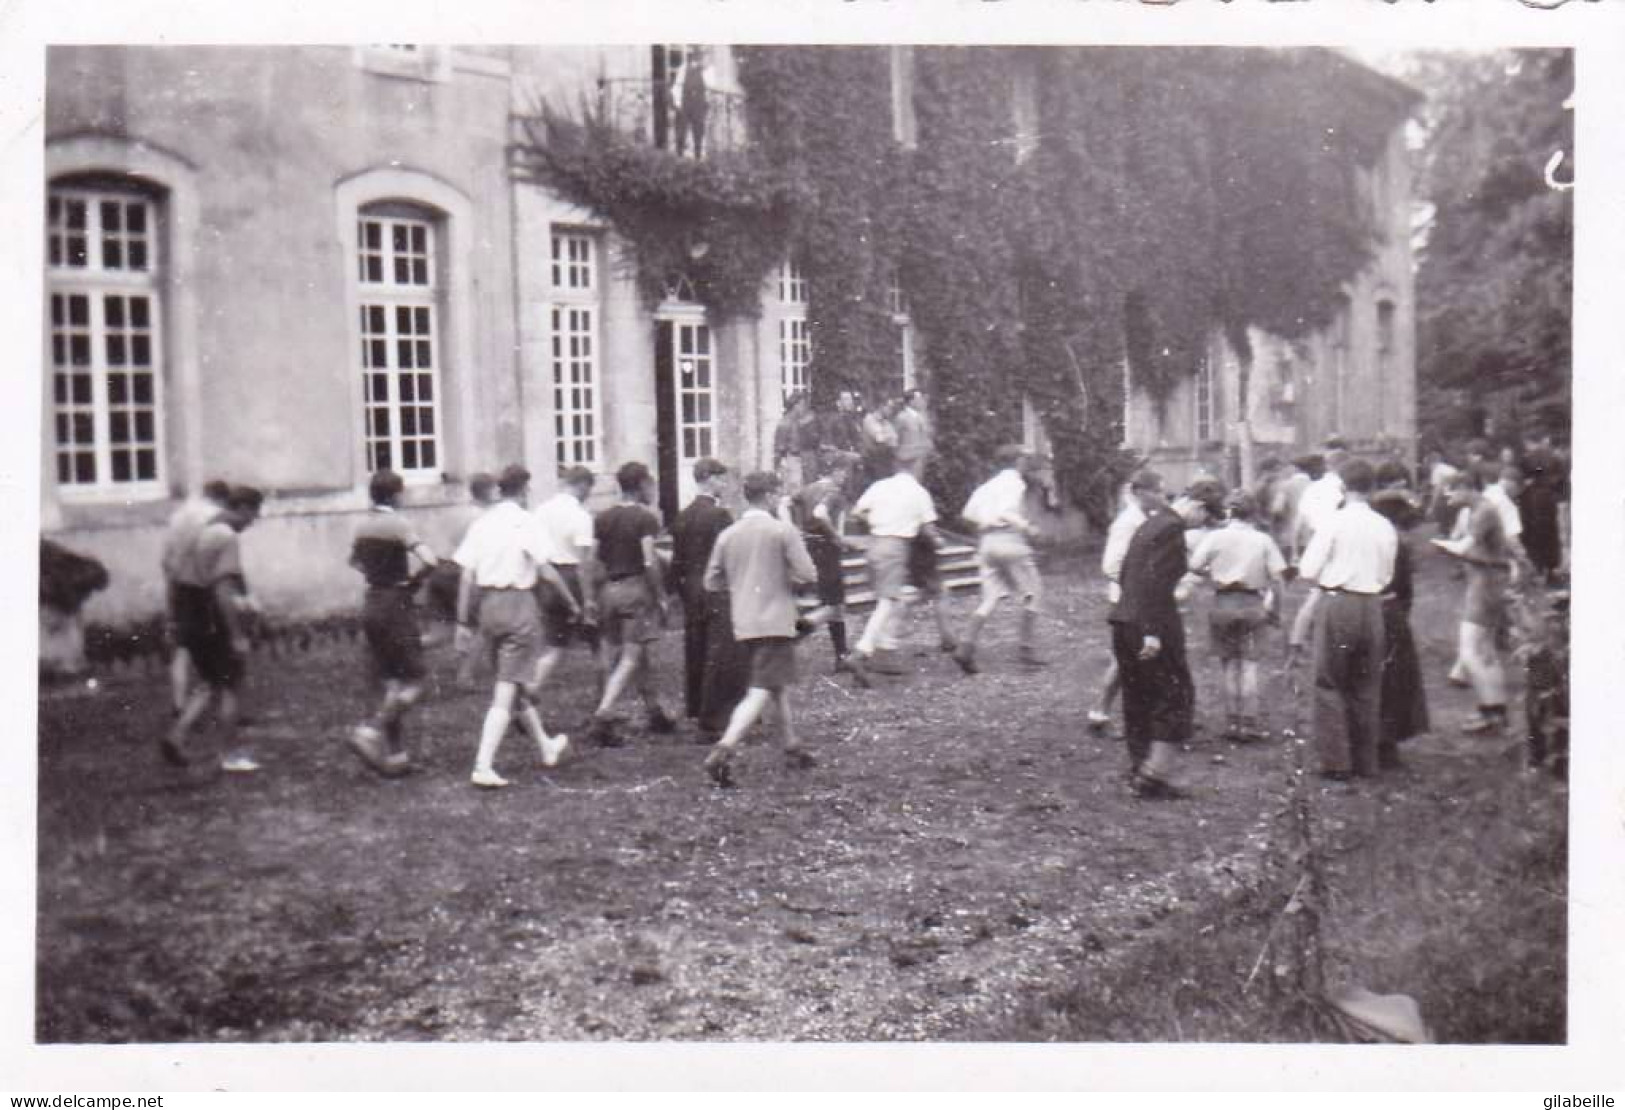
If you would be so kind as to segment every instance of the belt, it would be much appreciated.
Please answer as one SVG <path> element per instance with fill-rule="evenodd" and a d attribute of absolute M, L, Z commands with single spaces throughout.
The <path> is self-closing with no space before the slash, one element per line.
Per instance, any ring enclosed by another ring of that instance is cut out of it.
<path fill-rule="evenodd" d="M 1255 596 L 1261 596 L 1264 591 L 1239 585 L 1222 585 L 1217 588 L 1216 592 L 1222 594 L 1243 594 Z"/>
<path fill-rule="evenodd" d="M 515 586 L 494 586 L 478 585 L 479 589 L 486 592 L 514 592 L 529 593 L 534 587 L 532 586 L 525 587 Z"/>
<path fill-rule="evenodd" d="M 1361 598 L 1376 598 L 1380 596 L 1377 592 L 1358 591 L 1337 587 L 1321 587 L 1323 593 L 1334 595 L 1340 595 Z"/>
<path fill-rule="evenodd" d="M 644 578 L 645 571 L 638 571 L 630 573 L 617 575 L 611 575 L 607 577 L 607 582 L 619 582 Z"/>

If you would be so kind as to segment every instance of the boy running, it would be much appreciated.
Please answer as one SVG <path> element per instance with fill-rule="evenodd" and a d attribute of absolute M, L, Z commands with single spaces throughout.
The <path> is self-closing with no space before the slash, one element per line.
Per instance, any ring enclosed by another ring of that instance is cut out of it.
<path fill-rule="evenodd" d="M 356 530 L 349 564 L 362 574 L 367 586 L 363 603 L 362 626 L 374 672 L 383 685 L 383 699 L 374 715 L 354 729 L 349 738 L 350 747 L 371 770 L 388 777 L 399 777 L 412 768 L 402 737 L 402 718 L 420 700 L 425 672 L 422 643 L 414 597 L 418 577 L 435 569 L 439 561 L 396 507 L 405 483 L 399 474 L 386 468 L 375 472 L 370 482 L 371 509 Z M 420 571 L 414 574 L 414 559 Z"/>
<path fill-rule="evenodd" d="M 937 517 L 931 496 L 919 482 L 916 473 L 925 458 L 917 453 L 898 453 L 893 476 L 870 485 L 853 508 L 852 515 L 867 522 L 871 535 L 865 554 L 876 605 L 853 652 L 847 659 L 854 682 L 863 689 L 871 686 L 870 670 L 879 670 L 873 662 L 877 649 L 892 649 L 897 644 L 890 628 L 902 602 L 907 584 L 911 544 L 922 534 L 935 547 Z M 902 673 L 896 667 L 885 673 Z"/>
<path fill-rule="evenodd" d="M 978 673 L 975 657 L 977 641 L 987 619 L 1005 596 L 1015 596 L 1021 604 L 1020 661 L 1030 666 L 1044 666 L 1033 647 L 1041 588 L 1030 540 L 1037 532 L 1024 515 L 1028 475 L 1037 469 L 1037 460 L 1017 444 L 1000 447 L 996 455 L 997 473 L 973 492 L 961 515 L 979 530 L 978 557 L 982 598 L 953 657 L 966 674 Z"/>
<path fill-rule="evenodd" d="M 732 599 L 731 615 L 735 636 L 750 652 L 749 690 L 729 718 L 728 727 L 705 761 L 705 771 L 719 787 L 734 786 L 732 767 L 737 747 L 771 701 L 778 715 L 786 761 L 797 770 L 816 766 L 816 759 L 803 748 L 795 733 L 788 689 L 796 680 L 795 639 L 796 611 L 794 585 L 814 582 L 818 573 L 797 528 L 772 516 L 771 508 L 780 483 L 773 473 L 761 472 L 746 476 L 742 488 L 748 506 L 742 517 L 719 536 L 705 572 L 705 585 L 712 590 L 728 590 Z"/>
<path fill-rule="evenodd" d="M 537 519 L 523 508 L 531 475 L 523 466 L 509 465 L 498 478 L 499 501 L 473 523 L 454 557 L 463 570 L 458 599 L 458 651 L 470 650 L 476 613 L 482 646 L 495 663 L 496 673 L 492 702 L 484 720 L 471 779 L 475 787 L 494 790 L 510 784 L 494 770 L 494 757 L 515 714 L 538 744 L 544 767 L 554 767 L 569 745 L 566 735 L 548 736 L 536 708 L 533 682 L 541 638 L 540 619 L 533 591 L 539 574 L 564 594 L 564 584 L 550 563 L 551 546 Z"/>

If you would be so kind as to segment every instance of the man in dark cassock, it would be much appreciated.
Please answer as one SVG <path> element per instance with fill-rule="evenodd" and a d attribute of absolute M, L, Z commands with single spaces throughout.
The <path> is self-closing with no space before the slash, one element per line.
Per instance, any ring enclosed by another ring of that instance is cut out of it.
<path fill-rule="evenodd" d="M 732 515 L 719 501 L 728 470 L 715 458 L 701 458 L 693 466 L 697 493 L 672 524 L 673 547 L 670 584 L 682 601 L 684 612 L 685 715 L 698 721 L 702 740 L 713 743 L 725 728 L 732 709 L 745 693 L 746 657 L 731 633 L 729 593 L 705 590 L 704 572 L 717 538 L 733 521 Z"/>
<path fill-rule="evenodd" d="M 1130 492 L 1147 516 L 1134 534 L 1122 567 L 1121 594 L 1110 613 L 1114 655 L 1121 675 L 1124 731 L 1130 758 L 1130 787 L 1139 797 L 1174 798 L 1181 794 L 1173 780 L 1173 764 L 1178 745 L 1190 737 L 1194 705 L 1194 691 L 1186 661 L 1184 631 L 1174 592 L 1187 569 L 1185 522 L 1168 504 L 1160 474 L 1144 469 L 1131 478 Z"/>

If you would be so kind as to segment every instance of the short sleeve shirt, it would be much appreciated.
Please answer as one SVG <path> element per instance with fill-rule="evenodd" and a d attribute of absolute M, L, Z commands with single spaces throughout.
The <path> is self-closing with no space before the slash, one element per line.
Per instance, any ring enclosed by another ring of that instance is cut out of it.
<path fill-rule="evenodd" d="M 935 522 L 937 518 L 930 494 L 911 474 L 903 472 L 873 484 L 862 494 L 853 511 L 866 515 L 871 535 L 910 539 L 917 535 L 924 524 Z"/>
<path fill-rule="evenodd" d="M 1209 573 L 1216 586 L 1241 588 L 1262 591 L 1285 570 L 1285 561 L 1273 539 L 1250 524 L 1233 522 L 1205 535 L 1197 547 L 1191 562 L 1191 570 Z"/>
<path fill-rule="evenodd" d="M 582 550 L 594 547 L 594 523 L 591 515 L 572 493 L 559 492 L 532 511 L 551 540 L 553 551 L 551 562 L 561 565 L 579 565 Z"/>
<path fill-rule="evenodd" d="M 369 587 L 388 587 L 406 584 L 410 578 L 410 552 L 421 543 L 409 520 L 402 514 L 389 510 L 375 508 L 366 515 L 358 526 L 352 545 L 351 564 L 359 570 Z"/>
<path fill-rule="evenodd" d="M 612 579 L 630 577 L 644 573 L 646 569 L 642 544 L 643 538 L 656 536 L 660 531 L 660 522 L 653 512 L 641 505 L 619 504 L 599 513 L 593 525 L 599 552 L 599 558 L 606 576 Z"/>
<path fill-rule="evenodd" d="M 488 589 L 531 589 L 537 580 L 537 564 L 549 560 L 551 546 L 536 517 L 512 501 L 504 500 L 494 505 L 475 521 L 455 553 L 454 560 L 462 567 L 473 570 L 477 586 Z"/>
<path fill-rule="evenodd" d="M 214 521 L 200 532 L 191 552 L 190 571 L 191 584 L 211 588 L 225 580 L 235 579 L 241 582 L 243 578 L 240 549 L 240 537 L 236 530 L 223 521 Z"/>
<path fill-rule="evenodd" d="M 161 562 L 166 577 L 176 581 L 186 574 L 185 564 L 190 555 L 190 551 L 201 531 L 222 511 L 218 504 L 203 498 L 197 498 L 186 501 L 170 518 L 164 539 Z"/>
<path fill-rule="evenodd" d="M 1504 516 L 1497 505 L 1485 497 L 1470 512 L 1466 533 L 1470 539 L 1470 553 L 1477 558 L 1501 562 L 1506 561 L 1510 555 Z"/>

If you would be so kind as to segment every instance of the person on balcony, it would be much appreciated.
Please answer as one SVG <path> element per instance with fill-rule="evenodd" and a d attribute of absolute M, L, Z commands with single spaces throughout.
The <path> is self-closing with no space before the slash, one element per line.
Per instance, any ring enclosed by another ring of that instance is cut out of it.
<path fill-rule="evenodd" d="M 710 72 L 706 62 L 706 49 L 702 46 L 690 46 L 683 63 L 675 69 L 672 81 L 672 100 L 676 107 L 676 150 L 679 157 L 687 156 L 688 141 L 692 140 L 693 159 L 698 160 L 702 158 L 709 109 L 708 94 Z"/>

